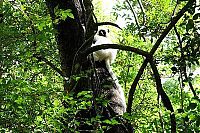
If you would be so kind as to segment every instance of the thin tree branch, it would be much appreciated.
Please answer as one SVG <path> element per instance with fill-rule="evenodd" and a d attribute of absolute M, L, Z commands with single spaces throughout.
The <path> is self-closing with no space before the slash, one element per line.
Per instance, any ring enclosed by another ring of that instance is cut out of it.
<path fill-rule="evenodd" d="M 171 103 L 169 98 L 165 92 L 162 87 L 160 76 L 158 72 L 157 68 L 154 62 L 153 63 L 153 59 L 151 59 L 150 61 L 149 59 L 151 67 L 153 71 L 155 78 L 157 90 L 158 95 L 161 96 L 162 101 L 164 105 L 167 109 L 171 111 L 170 118 L 171 116 L 171 132 L 175 132 L 174 133 L 176 132 L 176 122 L 175 117 L 174 110 Z"/>
<path fill-rule="evenodd" d="M 118 25 L 114 23 L 110 22 L 98 22 L 100 23 L 96 23 L 95 26 L 99 27 L 98 26 L 106 25 L 110 25 L 118 28 L 122 30 L 122 28 Z"/>
<path fill-rule="evenodd" d="M 88 46 L 88 45 L 92 45 L 88 43 L 93 39 L 95 34 L 96 34 L 96 32 L 88 38 L 79 48 L 76 52 L 73 59 L 72 66 L 71 75 L 73 75 L 74 71 L 74 66 L 77 59 L 78 55 L 82 49 Z"/>
<path fill-rule="evenodd" d="M 86 56 L 93 52 L 103 49 L 107 49 L 109 48 L 122 50 L 134 52 L 138 54 L 147 57 L 145 58 L 149 58 L 149 55 L 151 55 L 147 52 L 133 47 L 120 45 L 118 44 L 101 44 L 103 45 L 93 46 L 95 47 L 90 47 L 81 53 L 82 54 L 85 56 Z"/>
<path fill-rule="evenodd" d="M 66 77 L 65 76 L 61 70 L 59 69 L 52 63 L 45 58 L 40 55 L 36 54 L 33 54 L 33 57 L 37 58 L 38 60 L 42 60 L 43 61 L 48 65 L 54 70 L 59 73 L 62 77 Z M 19 9 L 23 14 L 29 18 L 31 28 L 34 35 L 34 39 L 32 43 L 34 53 L 35 52 L 36 52 L 37 45 L 36 40 L 36 32 L 35 28 L 33 24 L 33 22 L 30 18 L 28 14 L 22 10 L 21 9 L 20 7 Z"/>
<path fill-rule="evenodd" d="M 176 11 L 179 1 L 180 0 L 177 0 L 176 3 L 176 4 L 173 11 L 171 16 L 174 17 Z"/>
<path fill-rule="evenodd" d="M 0 23 L 4 22 L 3 21 L 3 16 L 4 16 L 2 11 L 1 13 L 0 11 Z M 2 7 L 3 3 L 3 1 L 0 1 L 0 7 Z"/>
<path fill-rule="evenodd" d="M 3 21 L 3 15 L 4 14 L 0 13 L 0 23 L 4 22 Z"/>
<path fill-rule="evenodd" d="M 180 73 L 179 77 L 180 75 L 179 82 L 181 90 L 180 94 L 181 102 L 181 108 L 183 112 L 184 106 L 184 100 L 183 91 L 184 87 L 183 89 L 184 86 L 182 74 L 179 68 L 179 75 Z"/>
<path fill-rule="evenodd" d="M 184 56 L 184 52 L 182 46 L 182 40 L 179 33 L 178 32 L 176 27 L 175 25 L 174 30 L 175 31 L 178 41 L 178 42 L 180 46 L 181 52 L 181 62 L 183 62 L 184 66 L 180 66 L 183 67 L 185 67 L 185 68 L 185 69 L 179 69 L 182 71 L 185 78 L 188 83 L 189 86 L 195 98 L 197 95 L 191 82 L 188 77 L 186 72 L 186 66 L 185 66 L 186 64 L 186 62 Z"/>
<path fill-rule="evenodd" d="M 140 32 L 140 27 L 138 19 L 136 14 L 129 0 L 126 0 L 127 4 L 128 4 L 130 9 L 133 14 L 137 27 Z"/>
<path fill-rule="evenodd" d="M 172 18 L 171 22 L 165 29 L 162 33 L 153 47 L 150 52 L 151 54 L 152 55 L 153 55 L 159 46 L 162 41 L 166 36 L 169 32 L 175 25 L 178 21 L 184 14 L 188 9 L 194 1 L 195 0 L 189 0 L 187 4 L 180 10 L 182 11 L 179 11 L 176 17 Z M 145 59 L 136 76 L 136 77 L 131 86 L 131 88 L 129 92 L 128 103 L 127 108 L 127 112 L 130 113 L 131 113 L 131 111 L 133 100 L 133 96 L 135 92 L 137 84 L 140 79 L 141 75 L 142 75 L 144 70 L 147 65 L 148 61 L 149 60 Z"/>
<path fill-rule="evenodd" d="M 44 57 L 42 57 L 42 56 L 37 54 L 33 54 L 33 57 L 35 57 L 39 60 L 42 60 L 43 61 L 48 65 L 54 70 L 59 73 L 62 77 L 66 77 L 65 76 L 61 70 L 57 68 L 54 64 L 49 61 Z M 29 20 L 30 22 L 32 31 L 34 35 L 34 39 L 32 44 L 34 52 L 36 52 L 37 45 L 36 40 L 36 31 L 32 21 L 27 13 L 22 10 L 21 9 L 21 8 L 18 9 L 26 16 L 31 20 Z"/>
<path fill-rule="evenodd" d="M 136 14 L 129 0 L 126 0 L 126 1 L 128 4 L 130 9 L 133 14 L 135 20 L 139 33 L 143 39 L 145 42 L 146 40 L 144 36 L 143 36 L 140 29 L 140 25 Z"/>
<path fill-rule="evenodd" d="M 192 92 L 194 97 L 198 97 L 197 96 L 196 92 L 192 84 L 187 75 L 186 71 L 183 72 L 183 73 L 186 80 L 187 81 L 190 88 Z"/>
<path fill-rule="evenodd" d="M 154 46 L 153 47 L 150 53 L 153 54 L 154 54 L 157 49 L 162 41 L 166 36 L 169 32 L 175 25 L 178 21 L 184 14 L 192 4 L 195 0 L 189 0 L 188 2 L 176 16 L 172 18 L 171 22 L 165 29 L 161 35 L 158 39 Z"/>
<path fill-rule="evenodd" d="M 44 57 L 40 55 L 36 54 L 35 54 L 32 56 L 36 58 L 40 61 L 43 61 L 48 65 L 54 70 L 58 73 L 63 77 L 66 77 L 61 70 L 54 65 L 54 64 L 49 61 Z"/>
<path fill-rule="evenodd" d="M 145 10 L 142 4 L 141 0 L 137 0 L 140 7 L 141 11 L 143 15 L 143 23 L 142 24 L 144 25 L 146 21 L 146 17 Z"/>
<path fill-rule="evenodd" d="M 162 113 L 160 100 L 160 96 L 158 94 L 158 105 L 159 111 L 158 112 L 160 119 L 161 128 L 161 132 L 164 133 L 164 125 Z"/>

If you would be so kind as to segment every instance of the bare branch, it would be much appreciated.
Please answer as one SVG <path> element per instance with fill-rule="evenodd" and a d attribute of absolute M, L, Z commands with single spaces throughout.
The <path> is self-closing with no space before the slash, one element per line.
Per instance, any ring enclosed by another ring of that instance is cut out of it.
<path fill-rule="evenodd" d="M 133 47 L 120 45 L 118 44 L 101 44 L 103 45 L 99 45 L 92 47 L 91 47 L 87 49 L 82 53 L 80 54 L 84 54 L 82 55 L 86 56 L 93 52 L 103 49 L 107 49 L 109 48 L 122 50 L 134 52 L 138 54 L 147 57 L 145 58 L 149 58 L 149 55 L 151 55 L 147 52 Z"/>
<path fill-rule="evenodd" d="M 111 22 L 100 22 L 95 24 L 96 26 L 109 25 L 116 27 L 122 30 L 122 28 L 116 24 Z"/>

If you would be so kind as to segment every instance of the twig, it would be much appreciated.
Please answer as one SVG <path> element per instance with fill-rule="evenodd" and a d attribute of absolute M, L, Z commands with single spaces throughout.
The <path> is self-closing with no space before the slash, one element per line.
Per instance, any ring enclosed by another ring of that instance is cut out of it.
<path fill-rule="evenodd" d="M 141 0 L 137 0 L 140 7 L 141 11 L 143 15 L 143 23 L 142 24 L 144 25 L 146 21 L 146 17 L 145 10 L 142 4 Z"/>
<path fill-rule="evenodd" d="M 54 70 L 59 73 L 62 77 L 66 77 L 63 72 L 52 63 L 49 61 L 44 57 L 40 55 L 36 54 L 34 54 L 33 57 L 36 57 L 39 61 L 43 61 L 48 65 Z"/>
<path fill-rule="evenodd" d="M 138 19 L 136 14 L 130 2 L 128 1 L 130 0 L 126 0 L 127 4 L 128 4 L 130 9 L 133 14 L 137 27 L 140 32 L 140 27 Z"/>

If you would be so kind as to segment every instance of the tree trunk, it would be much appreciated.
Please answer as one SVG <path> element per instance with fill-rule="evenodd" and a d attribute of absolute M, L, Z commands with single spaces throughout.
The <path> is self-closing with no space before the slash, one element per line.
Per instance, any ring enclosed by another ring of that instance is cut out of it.
<path fill-rule="evenodd" d="M 81 70 L 83 72 L 91 69 L 92 63 L 88 59 L 88 58 L 83 56 L 81 57 L 79 53 L 84 50 L 92 44 L 92 39 L 86 42 L 88 43 L 82 47 L 82 44 L 89 38 L 93 35 L 96 28 L 94 23 L 92 14 L 93 12 L 91 0 L 83 0 L 83 2 L 78 0 L 46 0 L 46 4 L 48 8 L 53 22 L 56 18 L 54 11 L 56 6 L 59 9 L 65 9 L 63 10 L 71 9 L 74 16 L 74 19 L 68 17 L 65 21 L 61 20 L 57 23 L 53 25 L 57 31 L 56 37 L 59 51 L 60 52 L 61 68 L 63 73 L 66 77 L 70 79 L 69 82 L 65 82 L 64 88 L 66 92 L 72 91 L 76 93 L 86 89 L 91 88 L 95 97 L 99 97 L 99 92 L 106 95 L 107 100 L 115 99 L 114 94 L 116 90 L 116 86 L 113 82 L 110 75 L 105 66 L 105 62 L 101 62 L 100 64 L 96 64 L 96 76 L 94 73 L 90 73 L 88 77 L 80 79 L 76 85 L 75 81 L 70 77 L 73 75 L 80 74 Z M 109 119 L 119 114 L 120 109 L 120 105 L 111 106 L 107 108 L 102 105 L 96 104 L 97 109 L 92 107 L 86 111 L 81 112 L 81 111 L 77 114 L 77 118 L 83 117 L 93 117 L 98 114 L 102 115 L 104 119 Z M 115 133 L 119 132 L 123 133 L 124 132 L 131 132 L 124 124 L 121 119 L 117 118 L 122 124 L 116 126 L 112 126 L 110 130 L 105 132 L 115 132 Z M 76 130 L 95 130 L 98 125 L 85 126 L 83 121 L 83 125 Z M 112 85 L 107 88 L 103 87 L 103 83 L 108 83 Z M 97 87 L 97 81 L 100 82 L 100 86 Z"/>

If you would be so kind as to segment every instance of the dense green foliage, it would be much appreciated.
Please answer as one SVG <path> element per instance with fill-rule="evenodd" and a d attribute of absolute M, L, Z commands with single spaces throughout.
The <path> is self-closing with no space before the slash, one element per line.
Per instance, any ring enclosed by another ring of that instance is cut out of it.
<path fill-rule="evenodd" d="M 60 111 L 56 105 L 57 101 L 62 98 L 62 79 L 58 76 L 56 76 L 56 72 L 53 70 L 46 64 L 33 57 L 33 54 L 41 53 L 55 64 L 59 65 L 58 60 L 59 62 L 58 52 L 54 37 L 54 32 L 50 17 L 47 12 L 47 11 L 44 1 L 29 1 L 31 2 L 19 1 L 11 2 L 5 1 L 3 4 L 3 12 L 4 16 L 3 23 L 1 23 L 1 31 L 0 35 L 1 45 L 1 63 L 0 96 L 1 94 L 0 103 L 1 107 L 0 116 L 0 132 L 4 132 L 8 131 L 19 132 L 42 131 L 46 131 L 54 129 L 60 129 L 60 124 L 55 117 L 59 117 Z"/>
<path fill-rule="evenodd" d="M 0 106 L 0 132 L 61 132 L 67 127 L 68 132 L 75 132 L 76 128 L 80 123 L 73 118 L 79 110 L 85 109 L 91 105 L 91 93 L 84 91 L 77 95 L 79 100 L 73 99 L 71 94 L 65 95 L 63 89 L 63 78 L 44 62 L 35 58 L 35 54 L 40 54 L 56 66 L 60 68 L 59 55 L 55 38 L 55 31 L 44 0 L 21 0 L 11 1 L 5 0 L 2 7 L 3 11 L 3 23 L 0 23 Z M 172 102 L 176 116 L 178 132 L 200 132 L 200 102 L 199 98 L 200 92 L 200 76 L 195 74 L 195 70 L 199 70 L 200 46 L 200 33 L 198 25 L 200 21 L 200 14 L 195 11 L 194 5 L 181 19 L 176 25 L 176 29 L 171 30 L 158 49 L 155 55 L 155 59 L 160 74 L 163 81 L 163 87 Z M 136 20 L 133 16 L 127 1 L 120 3 L 116 6 L 114 14 L 117 19 L 120 15 L 126 20 L 127 24 L 125 28 L 115 36 L 119 38 L 115 39 L 121 44 L 135 47 L 146 51 L 150 51 L 152 47 L 166 26 L 170 23 L 171 19 L 186 3 L 179 0 L 179 3 L 169 0 L 146 0 L 141 2 L 145 10 L 142 11 L 137 0 L 129 3 L 135 11 L 139 25 L 136 25 Z M 170 132 L 170 122 L 169 113 L 157 99 L 157 93 L 155 87 L 154 76 L 149 66 L 147 66 L 139 83 L 134 98 L 132 110 L 132 114 L 125 113 L 123 117 L 130 121 L 134 127 L 136 132 Z M 123 87 L 127 99 L 130 87 L 143 61 L 143 57 L 131 52 L 120 51 L 117 58 L 116 62 L 113 66 L 114 71 L 117 73 L 120 83 Z M 113 125 L 119 124 L 115 119 L 100 121 L 101 116 L 96 117 L 85 121 L 89 125 L 93 125 L 98 122 Z M 70 10 L 63 11 L 57 10 L 58 19 L 54 23 L 67 17 L 74 18 Z M 105 20 L 114 21 L 114 17 L 103 17 L 101 9 L 97 9 L 98 16 L 100 21 Z M 191 83 L 196 93 L 191 91 L 191 86 L 187 83 Z M 67 102 L 67 107 L 63 106 L 62 101 Z M 103 5 L 100 1 L 99 7 Z M 177 37 L 180 36 L 181 40 Z"/>
<path fill-rule="evenodd" d="M 171 31 L 163 41 L 157 51 L 155 57 L 157 65 L 163 84 L 164 89 L 168 95 L 174 107 L 177 121 L 178 132 L 200 132 L 199 123 L 200 114 L 199 116 L 200 107 L 198 95 L 200 94 L 199 88 L 200 80 L 199 74 L 197 75 L 195 70 L 198 69 L 200 53 L 199 44 L 200 44 L 199 33 L 199 13 L 195 12 L 195 8 L 191 7 L 176 25 L 176 29 L 172 29 Z M 136 2 L 129 1 L 129 6 L 126 1 L 122 4 L 118 4 L 115 8 L 117 12 L 114 14 L 118 17 L 120 15 L 124 17 L 127 21 L 127 25 L 123 33 L 121 33 L 120 44 L 128 45 L 148 51 L 150 50 L 157 40 L 165 27 L 170 23 L 171 19 L 185 4 L 185 2 L 179 2 L 167 0 L 153 1 L 153 0 L 142 1 L 143 8 L 140 8 L 138 1 Z M 131 119 L 134 123 L 136 132 L 157 132 L 170 131 L 169 123 L 170 123 L 169 112 L 164 109 L 161 104 L 157 102 L 157 98 L 153 76 L 150 67 L 147 67 L 138 85 L 134 98 L 134 104 L 132 108 L 132 114 Z M 143 58 L 133 53 L 121 52 L 120 53 L 116 63 L 121 65 L 117 69 L 119 74 L 120 80 L 124 86 L 127 94 L 139 68 L 140 68 Z M 134 9 L 138 17 L 134 19 L 133 12 L 130 12 L 130 8 Z M 192 83 L 192 86 L 195 90 L 196 94 L 192 93 L 191 88 L 188 83 Z M 184 73 L 189 76 L 186 77 Z M 138 25 L 134 22 L 137 21 Z"/>

